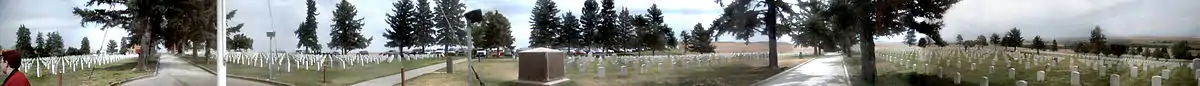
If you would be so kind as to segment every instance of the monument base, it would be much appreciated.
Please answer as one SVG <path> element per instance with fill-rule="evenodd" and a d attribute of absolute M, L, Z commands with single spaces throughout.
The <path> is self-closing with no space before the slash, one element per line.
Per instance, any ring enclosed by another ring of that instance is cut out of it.
<path fill-rule="evenodd" d="M 522 86 L 554 86 L 566 81 L 570 80 L 569 79 L 563 78 L 564 79 L 553 80 L 548 82 L 534 81 L 520 80 L 516 80 L 515 82 Z"/>

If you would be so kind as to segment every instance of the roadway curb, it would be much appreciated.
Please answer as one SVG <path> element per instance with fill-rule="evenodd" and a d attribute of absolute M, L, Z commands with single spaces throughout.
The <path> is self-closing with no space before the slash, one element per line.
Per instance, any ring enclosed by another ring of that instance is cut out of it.
<path fill-rule="evenodd" d="M 785 70 L 780 73 L 774 75 L 763 80 L 757 82 L 752 85 L 755 86 L 762 86 L 760 85 L 764 83 L 769 80 L 775 78 L 783 74 L 782 72 L 785 72 L 797 69 L 800 69 L 796 67 L 798 67 L 802 66 L 814 60 L 811 59 L 804 62 L 805 63 L 797 64 L 797 65 L 792 67 L 787 70 Z M 813 57 L 813 59 L 822 58 L 828 58 L 830 56 L 835 56 L 833 55 L 823 55 L 819 56 Z"/>
<path fill-rule="evenodd" d="M 252 81 L 263 82 L 270 84 L 273 84 L 277 86 L 296 86 L 288 83 L 286 83 L 275 81 L 262 79 L 250 77 L 243 76 L 230 74 L 228 74 L 224 77 L 230 77 L 242 79 L 248 80 Z"/>

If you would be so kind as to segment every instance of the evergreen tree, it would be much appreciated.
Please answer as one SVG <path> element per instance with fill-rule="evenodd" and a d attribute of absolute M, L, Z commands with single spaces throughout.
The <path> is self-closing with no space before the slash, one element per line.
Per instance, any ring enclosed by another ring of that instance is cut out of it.
<path fill-rule="evenodd" d="M 688 42 L 687 47 L 691 52 L 709 53 L 713 53 L 715 48 L 716 47 L 711 44 L 712 42 L 712 36 L 713 30 L 711 29 L 706 29 L 702 27 L 700 23 L 697 23 L 691 33 L 691 34 L 687 36 L 690 37 L 691 42 Z"/>
<path fill-rule="evenodd" d="M 905 34 L 905 39 L 904 43 L 905 43 L 911 46 L 912 45 L 917 45 L 917 40 L 915 35 L 915 31 L 906 31 Z"/>
<path fill-rule="evenodd" d="M 469 32 L 462 30 L 466 23 L 462 19 L 461 13 L 462 15 L 464 12 L 464 7 L 462 3 L 457 0 L 441 0 L 437 2 L 437 7 L 435 7 L 437 16 L 434 19 L 436 27 L 440 29 L 437 30 L 438 35 L 436 35 L 438 40 L 438 44 L 445 46 L 444 48 L 449 48 L 449 46 L 454 46 L 463 45 L 468 40 L 462 39 L 469 35 Z M 450 49 L 443 49 L 448 50 Z"/>
<path fill-rule="evenodd" d="M 511 28 L 509 21 L 505 16 L 500 13 L 496 11 L 492 11 L 485 14 L 486 22 L 482 27 L 486 30 L 483 30 L 483 36 L 478 38 L 484 39 L 482 43 L 477 42 L 477 46 L 483 48 L 504 48 L 512 44 L 515 39 L 511 35 L 510 27 Z"/>
<path fill-rule="evenodd" d="M 117 53 L 119 48 L 118 47 L 117 42 L 114 41 L 116 40 L 109 40 L 108 44 L 107 45 L 108 49 L 107 47 L 107 53 L 111 54 L 113 53 Z"/>
<path fill-rule="evenodd" d="M 437 40 L 435 36 L 436 35 L 435 24 L 436 24 L 433 20 L 436 16 L 435 12 L 431 10 L 435 9 L 431 7 L 428 0 L 417 0 L 417 9 L 418 13 L 417 20 L 421 20 L 416 23 L 416 28 L 413 32 L 414 41 L 416 46 L 420 46 L 423 48 L 420 50 L 424 50 L 424 47 L 435 44 Z"/>
<path fill-rule="evenodd" d="M 416 34 L 412 32 L 416 29 L 417 22 L 423 20 L 417 20 L 417 16 L 418 14 L 416 8 L 412 2 L 408 0 L 400 0 L 400 1 L 393 3 L 393 9 L 391 14 L 386 14 L 387 18 L 385 19 L 390 28 L 386 30 L 382 36 L 386 38 L 388 41 L 384 46 L 389 47 L 397 48 L 397 51 L 403 52 L 403 48 L 415 46 L 416 44 L 412 36 Z M 403 55 L 400 56 L 403 57 Z"/>
<path fill-rule="evenodd" d="M 669 48 L 678 45 L 677 40 L 674 35 L 674 33 L 670 27 L 666 24 L 665 23 L 664 17 L 661 9 L 657 8 L 657 4 L 652 4 L 651 8 L 647 9 L 647 11 L 649 15 L 646 15 L 649 19 L 651 25 L 649 25 L 653 28 L 657 29 L 655 33 L 653 34 L 662 35 L 658 38 L 662 38 L 665 43 L 664 45 Z M 662 47 L 660 46 L 653 46 L 656 47 Z"/>
<path fill-rule="evenodd" d="M 27 28 L 23 25 L 21 25 L 18 29 L 18 30 L 15 34 L 17 38 L 16 42 L 13 48 L 19 50 L 24 54 L 26 54 L 25 57 L 34 56 L 36 56 L 36 54 L 31 54 L 33 53 L 29 51 L 33 51 L 37 49 L 33 47 L 30 41 L 31 37 L 30 38 L 31 33 L 29 30 L 29 28 Z"/>
<path fill-rule="evenodd" d="M 562 32 L 556 32 L 559 26 L 558 17 L 555 15 L 560 11 L 555 7 L 557 7 L 553 1 L 549 0 L 537 0 L 536 5 L 532 11 L 531 24 L 531 34 L 529 43 L 531 47 L 556 47 L 557 42 L 564 42 L 554 39 L 559 38 L 560 34 L 557 33 L 566 33 Z"/>
<path fill-rule="evenodd" d="M 1051 45 L 1050 43 L 1049 50 L 1052 51 L 1058 51 L 1059 47 L 1057 42 L 1056 40 L 1052 40 Z"/>
<path fill-rule="evenodd" d="M 956 35 L 956 42 L 957 42 L 961 45 L 966 45 L 963 40 L 964 40 L 961 34 L 957 34 L 959 35 Z"/>
<path fill-rule="evenodd" d="M 91 48 L 90 50 L 90 45 L 89 41 L 87 37 L 84 37 L 81 42 L 81 44 L 79 50 L 82 51 L 78 54 L 90 54 Z"/>
<path fill-rule="evenodd" d="M 617 18 L 619 22 L 615 23 L 622 32 L 620 33 L 628 33 L 626 34 L 618 34 L 617 38 L 618 37 L 621 39 L 641 39 L 640 35 L 644 33 L 640 32 L 642 27 L 636 26 L 634 24 L 634 18 L 641 15 L 634 16 L 636 15 L 630 15 L 628 8 L 623 8 L 621 12 L 618 14 L 618 18 Z M 645 46 L 641 40 L 630 40 L 626 42 L 621 44 L 621 48 L 630 49 L 641 49 L 646 48 L 649 46 Z M 644 23 L 646 22 L 641 22 Z"/>
<path fill-rule="evenodd" d="M 342 0 L 336 7 L 333 13 L 334 15 L 332 27 L 330 35 L 332 40 L 326 45 L 332 49 L 336 49 L 341 51 L 341 53 L 348 54 L 350 50 L 361 49 L 369 46 L 370 42 L 373 38 L 367 38 L 362 36 L 360 32 L 362 28 L 363 24 L 361 21 L 363 19 L 355 19 L 357 12 L 355 7 L 346 0 Z"/>
<path fill-rule="evenodd" d="M 319 43 L 316 32 L 318 22 L 316 21 L 315 17 L 317 14 L 314 0 L 306 0 L 306 14 L 305 21 L 300 24 L 297 30 L 293 32 L 297 36 L 298 40 L 296 47 L 299 48 L 303 47 L 306 51 L 311 52 L 316 52 L 321 51 L 322 47 Z"/>
<path fill-rule="evenodd" d="M 65 46 L 61 36 L 58 32 L 52 32 L 47 36 L 50 37 L 46 39 L 47 42 L 49 47 L 47 47 L 48 55 L 55 56 L 65 56 L 66 54 L 65 50 Z"/>
<path fill-rule="evenodd" d="M 1001 43 L 1002 40 L 1001 39 L 999 35 L 995 33 L 994 32 L 991 36 L 991 44 L 994 44 L 1000 46 L 1008 46 L 1006 45 Z"/>
<path fill-rule="evenodd" d="M 49 56 L 49 51 L 46 51 L 49 49 L 48 46 L 49 45 L 45 39 L 45 34 L 41 33 L 43 32 L 39 32 L 37 33 L 36 42 L 36 46 L 34 50 L 35 51 L 32 56 L 35 57 L 44 57 Z"/>
<path fill-rule="evenodd" d="M 583 42 L 583 38 L 582 31 L 579 24 L 580 20 L 575 17 L 572 12 L 566 12 L 562 14 L 561 19 L 564 19 L 559 23 L 563 25 L 559 27 L 559 36 L 557 40 L 559 40 L 560 45 L 570 48 L 577 48 L 582 47 Z"/>
<path fill-rule="evenodd" d="M 981 36 L 977 36 L 976 41 L 977 41 L 976 43 L 977 45 L 988 46 L 990 42 L 984 35 L 979 35 Z"/>
<path fill-rule="evenodd" d="M 601 16 L 599 13 L 599 8 L 598 3 L 594 0 L 585 0 L 584 3 L 579 21 L 581 26 L 580 29 L 584 46 L 585 47 L 590 47 L 594 48 L 596 47 L 600 47 L 600 43 L 602 38 L 598 33 L 601 24 Z"/>
<path fill-rule="evenodd" d="M 1171 59 L 1191 59 L 1191 58 L 1187 51 L 1191 49 L 1187 44 L 1189 43 L 1186 41 L 1180 41 L 1172 44 L 1170 48 L 1171 48 L 1169 52 L 1171 57 L 1174 57 Z"/>
<path fill-rule="evenodd" d="M 1022 37 L 1019 29 L 1013 28 L 1008 32 L 1002 40 L 1001 44 L 1002 44 L 1008 47 L 1022 47 L 1023 39 L 1024 41 L 1023 37 Z"/>
<path fill-rule="evenodd" d="M 1107 40 L 1105 35 L 1102 33 L 1102 29 L 1101 29 L 1097 26 L 1091 31 L 1091 35 L 1089 39 L 1088 45 L 1093 47 L 1089 47 L 1085 49 L 1087 49 L 1091 52 L 1095 52 L 1097 53 L 1101 52 L 1105 52 L 1107 47 L 1103 47 L 1103 45 L 1107 45 L 1106 40 Z"/>
<path fill-rule="evenodd" d="M 1031 43 L 1030 47 L 1037 50 L 1046 50 L 1048 49 L 1045 44 L 1045 42 L 1039 37 L 1041 36 L 1035 36 L 1033 40 L 1032 41 L 1032 45 Z"/>
<path fill-rule="evenodd" d="M 238 51 L 246 49 L 250 49 L 253 48 L 253 40 L 254 39 L 250 38 L 240 31 L 243 26 L 244 28 L 244 23 L 240 23 L 236 25 L 231 27 L 227 27 L 226 33 L 229 37 L 226 38 L 226 49 L 232 50 L 234 51 Z M 227 13 L 226 19 L 228 20 L 232 19 L 235 14 L 238 10 L 234 10 Z M 302 37 L 297 37 L 300 38 L 304 38 Z M 300 27 L 304 27 L 303 25 Z"/>
<path fill-rule="evenodd" d="M 919 40 L 917 44 L 917 46 L 922 47 L 926 47 L 929 43 L 927 39 L 928 38 L 923 38 L 919 39 Z"/>
<path fill-rule="evenodd" d="M 618 23 L 617 19 L 618 16 L 614 8 L 614 0 L 603 0 L 601 5 L 602 9 L 599 12 L 599 18 L 601 18 L 597 30 L 597 37 L 599 37 L 599 40 L 596 40 L 608 50 L 616 51 L 622 44 L 620 37 L 623 31 L 614 23 Z"/>

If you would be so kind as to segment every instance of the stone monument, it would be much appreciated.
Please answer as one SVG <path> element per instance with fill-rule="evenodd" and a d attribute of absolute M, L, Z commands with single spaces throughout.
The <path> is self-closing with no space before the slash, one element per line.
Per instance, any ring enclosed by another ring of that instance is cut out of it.
<path fill-rule="evenodd" d="M 518 59 L 518 79 L 514 82 L 529 86 L 550 86 L 558 84 L 564 82 L 568 80 L 565 76 L 564 68 L 564 64 L 563 60 L 567 54 L 561 51 L 547 48 L 536 48 L 533 49 L 522 51 L 518 53 L 518 57 L 523 57 Z"/>

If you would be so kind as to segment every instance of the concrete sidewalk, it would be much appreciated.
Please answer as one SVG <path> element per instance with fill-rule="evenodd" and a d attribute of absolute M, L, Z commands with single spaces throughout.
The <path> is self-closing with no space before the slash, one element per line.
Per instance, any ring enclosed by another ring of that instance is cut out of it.
<path fill-rule="evenodd" d="M 120 84 L 123 86 L 218 86 L 217 80 L 217 76 L 191 64 L 182 60 L 182 58 L 168 54 L 161 54 L 161 58 L 159 60 L 159 67 L 155 76 L 135 80 Z M 232 86 L 269 86 L 274 85 L 265 83 L 246 80 L 233 78 L 227 78 L 227 85 Z"/>
<path fill-rule="evenodd" d="M 445 67 L 446 67 L 446 63 L 438 63 L 440 64 L 436 64 L 419 68 L 418 69 L 408 70 L 404 72 L 405 76 L 401 77 L 401 74 L 396 74 L 378 78 L 373 79 L 361 82 L 351 85 L 352 86 L 391 86 L 397 84 L 399 84 L 402 80 L 406 80 L 418 77 L 419 76 L 428 73 L 436 71 Z M 459 60 L 455 60 L 452 62 L 456 64 L 459 63 L 464 62 L 468 59 L 457 59 Z"/>
<path fill-rule="evenodd" d="M 843 59 L 846 56 L 838 55 L 840 56 L 824 57 L 815 58 L 797 67 L 794 67 L 762 81 L 756 84 L 756 86 L 849 86 L 851 80 L 848 76 Z"/>

